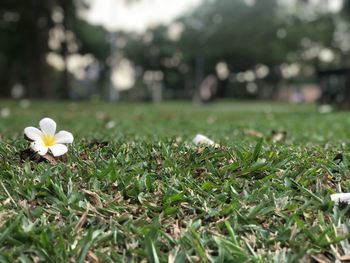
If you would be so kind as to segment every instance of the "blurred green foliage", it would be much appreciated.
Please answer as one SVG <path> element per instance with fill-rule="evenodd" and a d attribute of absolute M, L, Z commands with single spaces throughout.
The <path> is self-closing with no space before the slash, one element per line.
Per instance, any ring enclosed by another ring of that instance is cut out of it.
<path fill-rule="evenodd" d="M 216 67 L 219 62 L 225 62 L 231 74 L 228 79 L 220 79 L 218 94 L 223 97 L 235 95 L 233 87 L 241 85 L 236 82 L 236 75 L 242 72 L 255 70 L 260 64 L 268 68 L 268 74 L 257 81 L 258 85 L 277 90 L 284 78 L 281 67 L 295 64 L 300 68 L 298 76 L 287 80 L 293 82 L 316 81 L 314 73 L 323 68 L 346 66 L 349 48 L 345 48 L 349 34 L 347 17 L 349 8 L 346 0 L 341 12 L 333 12 L 321 5 L 317 6 L 308 1 L 297 1 L 293 4 L 274 0 L 259 1 L 227 0 L 204 1 L 198 6 L 177 19 L 172 24 L 153 27 L 142 33 L 120 32 L 109 32 L 101 26 L 92 25 L 78 14 L 89 7 L 89 1 L 83 0 L 72 1 L 64 0 L 5 0 L 0 3 L 0 83 L 0 97 L 10 97 L 13 86 L 18 83 L 23 84 L 26 96 L 48 98 L 69 98 L 76 81 L 75 77 L 67 70 L 67 57 L 76 54 L 89 54 L 98 62 L 99 72 L 96 90 L 89 95 L 106 95 L 109 87 L 111 65 L 118 67 L 118 59 L 123 58 L 129 59 L 136 69 L 136 90 L 149 89 L 143 80 L 146 71 L 162 71 L 166 95 L 170 98 L 191 98 L 205 76 L 216 73 Z M 63 67 L 59 71 L 48 65 L 47 56 L 50 52 L 56 55 L 63 61 Z M 321 59 L 321 53 L 325 50 L 333 55 L 327 62 Z M 124 44 L 117 47 L 111 47 L 113 36 L 117 36 L 117 43 L 120 39 Z M 181 32 L 175 39 L 169 33 L 177 25 Z"/>
<path fill-rule="evenodd" d="M 181 94 L 185 96 L 195 92 L 194 85 L 199 68 L 201 76 L 215 74 L 215 68 L 218 62 L 222 61 L 227 64 L 230 72 L 237 73 L 255 69 L 257 65 L 262 64 L 269 68 L 269 75 L 262 81 L 266 84 L 278 88 L 282 78 L 281 65 L 296 63 L 302 68 L 299 78 L 305 81 L 315 80 L 315 73 L 319 68 L 343 64 L 342 57 L 344 53 L 337 45 L 334 40 L 337 24 L 341 19 L 340 15 L 324 10 L 313 10 L 311 18 L 299 11 L 308 6 L 307 1 L 298 3 L 294 6 L 288 8 L 274 0 L 262 1 L 257 1 L 252 5 L 248 5 L 245 1 L 217 0 L 213 1 L 206 1 L 191 12 L 175 21 L 183 27 L 181 37 L 176 41 L 169 40 L 169 27 L 161 26 L 151 29 L 146 33 L 150 36 L 145 42 L 145 35 L 137 35 L 129 36 L 129 41 L 124 50 L 126 56 L 136 64 L 141 66 L 147 70 L 157 70 L 165 72 L 165 85 L 172 90 L 185 89 L 190 85 L 190 89 Z M 335 59 L 330 63 L 323 63 L 317 55 L 309 57 L 304 54 L 317 47 L 317 54 L 323 49 L 331 49 L 335 54 Z M 162 62 L 177 55 L 181 57 L 181 62 L 176 65 L 169 66 Z M 312 71 L 305 74 L 303 69 L 312 67 Z M 220 85 L 224 89 L 229 89 L 231 85 Z M 221 94 L 227 94 L 228 90 L 221 90 Z"/>
<path fill-rule="evenodd" d="M 78 10 L 80 10 L 88 8 L 87 1 L 81 0 L 74 1 L 66 0 L 31 0 L 27 1 L 19 0 L 5 0 L 0 2 L 0 37 L 2 40 L 0 46 L 0 84 L 2 88 L 0 90 L 0 96 L 8 98 L 11 94 L 11 89 L 15 83 L 20 83 L 24 84 L 25 90 L 27 96 L 49 98 L 57 97 L 68 98 L 70 86 L 68 72 L 65 65 L 63 72 L 59 74 L 52 68 L 48 66 L 46 56 L 49 52 L 53 52 L 62 58 L 66 66 L 67 57 L 71 54 L 81 54 L 90 53 L 98 60 L 105 65 L 108 54 L 109 46 L 106 36 L 107 31 L 103 27 L 91 25 L 78 16 Z M 49 45 L 50 39 L 54 38 L 54 47 Z M 76 44 L 79 48 L 71 48 Z"/>

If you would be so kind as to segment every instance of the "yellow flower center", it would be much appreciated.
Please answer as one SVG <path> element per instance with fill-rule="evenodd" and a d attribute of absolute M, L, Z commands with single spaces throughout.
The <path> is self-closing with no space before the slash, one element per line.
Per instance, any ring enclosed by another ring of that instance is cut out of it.
<path fill-rule="evenodd" d="M 50 135 L 44 135 L 42 139 L 45 147 L 49 147 L 55 145 L 56 143 L 54 136 Z"/>

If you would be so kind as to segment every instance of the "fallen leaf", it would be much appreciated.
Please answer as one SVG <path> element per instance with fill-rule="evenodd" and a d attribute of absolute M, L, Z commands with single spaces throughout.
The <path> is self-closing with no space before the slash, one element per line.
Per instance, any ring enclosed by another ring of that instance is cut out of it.
<path fill-rule="evenodd" d="M 87 154 L 86 153 L 86 152 L 80 154 L 80 159 L 83 160 L 88 160 L 89 159 Z"/>
<path fill-rule="evenodd" d="M 178 246 L 175 250 L 175 252 L 172 252 L 174 251 L 169 252 L 168 257 L 168 263 L 175 263 L 176 261 L 176 256 L 178 253 L 179 249 Z"/>
<path fill-rule="evenodd" d="M 57 164 L 57 161 L 55 157 L 49 153 L 48 153 L 43 156 L 42 157 L 47 161 L 52 164 Z"/>
<path fill-rule="evenodd" d="M 97 256 L 96 255 L 96 254 L 91 251 L 90 250 L 87 254 L 87 262 L 92 263 L 99 263 L 101 262 Z"/>
<path fill-rule="evenodd" d="M 173 225 L 172 224 L 171 234 L 175 239 L 176 237 L 176 239 L 180 237 L 182 233 L 181 228 L 180 228 L 178 220 L 177 219 Z"/>
<path fill-rule="evenodd" d="M 11 203 L 11 199 L 9 198 L 8 198 L 2 202 L 3 205 L 7 205 L 7 204 Z"/>
<path fill-rule="evenodd" d="M 175 257 L 171 251 L 168 255 L 168 263 L 175 263 Z"/>
<path fill-rule="evenodd" d="M 339 259 L 339 260 L 344 261 L 350 261 L 350 255 L 342 255 L 344 256 L 340 256 Z"/>
<path fill-rule="evenodd" d="M 287 132 L 285 131 L 277 131 L 273 130 L 272 132 L 271 139 L 274 142 L 279 142 L 285 140 L 287 136 Z"/>
<path fill-rule="evenodd" d="M 57 164 L 57 160 L 52 154 L 48 153 L 43 156 L 42 156 L 35 152 L 30 148 L 26 148 L 28 149 L 22 150 L 19 153 L 19 154 L 21 161 L 24 161 L 29 160 L 34 162 L 37 163 L 45 162 L 46 161 L 52 164 Z"/>
<path fill-rule="evenodd" d="M 206 148 L 205 147 L 201 147 L 197 149 L 197 154 L 202 154 Z"/>
<path fill-rule="evenodd" d="M 247 136 L 257 137 L 258 138 L 262 138 L 263 136 L 264 135 L 260 132 L 252 129 L 246 129 L 245 131 L 244 129 L 244 134 Z"/>
<path fill-rule="evenodd" d="M 82 191 L 88 195 L 91 202 L 98 208 L 102 208 L 103 206 L 103 205 L 99 196 L 97 193 L 87 190 L 83 189 Z"/>
<path fill-rule="evenodd" d="M 40 263 L 41 262 L 40 257 L 33 255 L 31 255 L 31 257 L 34 263 Z"/>
<path fill-rule="evenodd" d="M 77 234 L 80 232 L 83 226 L 86 222 L 87 220 L 88 210 L 84 212 L 78 222 L 74 229 L 74 233 Z"/>
<path fill-rule="evenodd" d="M 192 261 L 196 262 L 200 262 L 201 260 L 199 256 L 192 256 L 190 257 Z"/>
<path fill-rule="evenodd" d="M 311 255 L 311 258 L 315 260 L 318 263 L 332 263 L 332 261 L 324 255 L 322 254 L 318 254 L 316 255 Z"/>
<path fill-rule="evenodd" d="M 97 119 L 105 121 L 108 121 L 109 120 L 109 116 L 105 113 L 101 111 L 97 111 L 95 115 Z"/>
<path fill-rule="evenodd" d="M 161 157 L 159 155 L 155 154 L 154 157 L 156 162 L 157 168 L 157 172 L 160 172 L 162 169 L 163 165 L 163 161 Z"/>
<path fill-rule="evenodd" d="M 23 208 L 26 209 L 28 209 L 29 205 L 28 207 L 28 201 L 26 199 L 22 199 L 18 201 L 18 205 Z"/>

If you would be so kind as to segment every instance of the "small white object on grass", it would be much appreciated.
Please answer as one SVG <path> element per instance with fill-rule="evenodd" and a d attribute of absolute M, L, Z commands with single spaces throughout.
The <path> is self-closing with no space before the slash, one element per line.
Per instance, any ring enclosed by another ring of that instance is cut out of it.
<path fill-rule="evenodd" d="M 332 112 L 333 110 L 332 106 L 327 104 L 322 104 L 324 105 L 320 105 L 318 109 L 319 113 L 323 114 L 327 114 Z"/>
<path fill-rule="evenodd" d="M 115 125 L 116 125 L 114 121 L 108 121 L 105 126 L 107 129 L 111 129 L 115 127 Z"/>
<path fill-rule="evenodd" d="M 330 197 L 332 201 L 333 201 L 337 204 L 342 203 L 348 203 L 349 205 L 350 201 L 350 193 L 335 193 L 337 194 L 332 194 Z"/>
<path fill-rule="evenodd" d="M 60 131 L 56 134 L 56 126 L 57 126 L 55 121 L 49 118 L 44 118 L 39 122 L 40 130 L 34 127 L 28 127 L 24 129 L 24 133 L 27 138 L 32 141 L 30 146 L 32 150 L 36 152 L 40 155 L 44 155 L 50 150 L 52 154 L 56 157 L 64 154 L 69 150 L 65 144 L 72 143 L 74 139 L 72 133 L 65 131 Z"/>
<path fill-rule="evenodd" d="M 9 108 L 2 108 L 0 111 L 0 116 L 3 118 L 7 118 L 9 117 L 11 113 Z"/>
<path fill-rule="evenodd" d="M 198 134 L 194 137 L 193 142 L 194 144 L 199 145 L 214 145 L 214 141 L 213 141 L 207 137 L 201 134 Z"/>

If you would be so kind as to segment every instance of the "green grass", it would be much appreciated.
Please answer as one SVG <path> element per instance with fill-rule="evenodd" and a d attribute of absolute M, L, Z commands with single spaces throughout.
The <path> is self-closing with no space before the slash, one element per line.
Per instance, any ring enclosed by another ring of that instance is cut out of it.
<path fill-rule="evenodd" d="M 157 105 L 125 104 L 35 102 L 28 108 L 22 109 L 17 102 L 1 101 L 0 108 L 10 108 L 11 115 L 0 120 L 0 262 L 114 262 L 311 262 L 316 259 L 334 261 L 350 254 L 349 237 L 349 208 L 334 206 L 329 197 L 333 192 L 350 191 L 349 171 L 350 151 L 350 116 L 346 112 L 319 114 L 315 106 L 228 102 L 204 106 L 194 106 L 184 103 L 174 103 Z M 67 155 L 56 164 L 21 161 L 18 153 L 29 146 L 23 137 L 23 129 L 28 126 L 37 126 L 40 119 L 47 116 L 56 120 L 59 128 L 71 131 L 76 138 Z M 203 133 L 218 143 L 221 147 L 196 147 L 191 142 L 196 133 Z M 286 140 L 278 142 L 271 140 L 271 130 L 288 131 Z M 263 139 L 247 135 L 248 129 L 263 133 Z M 339 163 L 332 160 L 340 152 L 345 158 Z M 106 129 L 106 122 L 115 121 L 115 128 Z"/>

